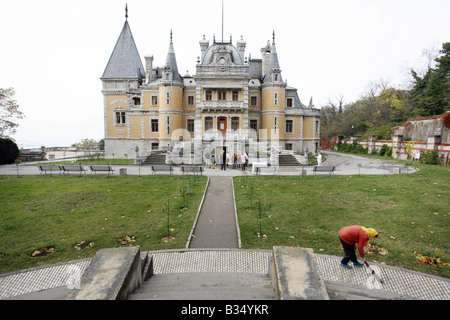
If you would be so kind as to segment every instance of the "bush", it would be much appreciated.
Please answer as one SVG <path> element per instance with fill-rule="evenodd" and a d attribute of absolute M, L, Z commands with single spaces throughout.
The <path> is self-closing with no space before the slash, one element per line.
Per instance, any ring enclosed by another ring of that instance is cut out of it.
<path fill-rule="evenodd" d="M 11 141 L 13 140 L 1 138 L 0 141 L 0 164 L 10 164 L 15 162 L 15 161 L 19 156 L 19 149 L 15 142 Z"/>
<path fill-rule="evenodd" d="M 422 152 L 421 161 L 422 163 L 429 164 L 438 164 L 438 155 L 437 151 L 433 150 L 427 150 L 426 152 Z"/>
<path fill-rule="evenodd" d="M 392 150 L 392 148 L 388 148 L 388 151 L 386 152 L 386 156 L 391 157 L 392 157 L 393 148 Z"/>
<path fill-rule="evenodd" d="M 386 144 L 383 144 L 383 145 L 380 150 L 379 153 L 380 157 L 381 156 L 387 155 L 386 154 L 389 148 Z"/>

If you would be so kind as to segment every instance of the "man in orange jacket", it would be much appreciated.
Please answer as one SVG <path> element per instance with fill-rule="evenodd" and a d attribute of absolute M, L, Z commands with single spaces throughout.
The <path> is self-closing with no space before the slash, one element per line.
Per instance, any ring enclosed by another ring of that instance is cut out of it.
<path fill-rule="evenodd" d="M 338 234 L 344 250 L 344 256 L 341 262 L 340 261 L 340 266 L 344 267 L 348 269 L 352 269 L 352 267 L 348 265 L 349 260 L 353 262 L 353 266 L 362 267 L 364 264 L 359 263 L 356 257 L 355 248 L 355 244 L 358 243 L 358 251 L 361 258 L 364 259 L 365 256 L 364 251 L 364 247 L 369 240 L 369 238 L 376 237 L 378 236 L 378 232 L 371 228 L 367 228 L 360 226 L 355 225 L 353 226 L 348 226 L 341 229 Z"/>

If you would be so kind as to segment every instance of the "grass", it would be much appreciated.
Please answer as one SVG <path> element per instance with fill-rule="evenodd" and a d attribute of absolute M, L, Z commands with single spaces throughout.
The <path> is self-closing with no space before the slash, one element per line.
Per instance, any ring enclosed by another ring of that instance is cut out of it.
<path fill-rule="evenodd" d="M 134 237 L 135 241 L 124 245 L 139 245 L 143 251 L 165 249 L 184 248 L 197 213 L 206 184 L 206 177 L 199 177 L 197 182 L 186 176 L 112 176 L 100 175 L 94 176 L 26 176 L 19 178 L 15 176 L 0 176 L 0 193 L 2 197 L 0 211 L 0 273 L 60 262 L 91 257 L 101 248 L 119 247 L 118 239 L 122 239 L 127 236 Z M 31 257 L 32 252 L 43 248 L 54 248 L 53 252 L 45 256 Z M 92 247 L 80 250 L 73 248 L 83 241 L 95 243 Z M 183 181 L 186 189 L 190 186 L 193 194 L 182 198 Z M 162 239 L 167 237 L 168 233 L 175 238 L 167 242 Z M 168 200 L 170 211 L 168 232 L 167 213 Z"/>
<path fill-rule="evenodd" d="M 450 263 L 449 236 L 450 200 L 450 168 L 414 163 L 421 171 L 410 175 L 350 176 L 276 176 L 238 177 L 234 178 L 236 202 L 243 248 L 254 248 L 269 249 L 275 246 L 296 246 L 313 248 L 315 253 L 344 256 L 337 233 L 341 228 L 348 225 L 360 225 L 374 228 L 382 233 L 379 237 L 370 241 L 372 245 L 388 250 L 389 254 L 383 255 L 375 253 L 366 256 L 368 260 L 450 278 L 450 265 L 426 264 L 419 261 L 414 253 L 437 259 L 445 263 Z M 259 211 L 261 205 L 261 224 Z"/>
<path fill-rule="evenodd" d="M 450 168 L 414 163 L 420 170 L 415 174 L 359 176 L 254 176 L 234 178 L 236 202 L 243 248 L 254 249 L 270 249 L 274 246 L 296 246 L 313 248 L 316 253 L 343 256 L 337 233 L 343 226 L 356 224 L 374 228 L 381 233 L 379 238 L 372 240 L 372 244 L 388 251 L 386 255 L 375 253 L 368 256 L 368 260 L 450 278 L 449 266 L 421 263 L 414 253 L 437 259 L 445 263 L 450 263 L 449 230 Z M 75 176 L 0 176 L 0 273 L 94 256 L 99 249 L 122 246 L 117 240 L 133 236 L 135 241 L 124 245 L 140 245 L 143 251 L 152 250 L 184 248 L 202 197 L 207 177 L 200 177 L 196 185 L 191 177 L 192 194 L 184 205 L 180 191 L 184 182 L 186 188 L 190 183 L 186 176 L 104 176 Z M 176 238 L 166 243 L 163 239 L 167 235 L 167 202 L 170 198 L 170 235 Z M 40 257 L 31 257 L 32 252 L 43 248 L 54 248 L 53 253 Z M 73 248 L 82 241 L 93 242 L 94 246 L 79 250 Z M 258 212 L 261 204 L 261 220 Z"/>

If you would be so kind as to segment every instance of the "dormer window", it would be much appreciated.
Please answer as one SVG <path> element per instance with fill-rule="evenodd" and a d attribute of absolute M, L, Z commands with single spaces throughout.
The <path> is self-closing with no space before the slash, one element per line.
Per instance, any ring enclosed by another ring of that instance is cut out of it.
<path fill-rule="evenodd" d="M 140 106 L 141 104 L 140 100 L 141 101 L 139 97 L 135 97 L 131 100 L 133 100 L 133 105 L 136 106 Z"/>

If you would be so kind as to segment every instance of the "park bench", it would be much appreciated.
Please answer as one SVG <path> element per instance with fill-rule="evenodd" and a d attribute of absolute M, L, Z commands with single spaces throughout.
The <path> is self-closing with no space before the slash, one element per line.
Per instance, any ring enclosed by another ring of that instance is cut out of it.
<path fill-rule="evenodd" d="M 63 165 L 61 166 L 63 171 L 68 174 L 73 171 L 74 172 L 79 172 L 81 176 L 81 173 L 85 173 L 85 168 L 80 165 Z"/>
<path fill-rule="evenodd" d="M 202 175 L 204 171 L 204 167 L 198 166 L 182 166 L 181 169 L 181 171 L 185 174 L 193 173 L 195 176 L 195 174 L 200 173 Z"/>
<path fill-rule="evenodd" d="M 114 169 L 109 165 L 90 165 L 91 175 L 93 171 L 96 175 L 97 171 L 104 172 L 108 172 L 108 175 L 114 172 Z"/>
<path fill-rule="evenodd" d="M 38 165 L 39 171 L 40 169 L 40 174 L 42 174 L 44 172 L 45 175 L 47 172 L 50 172 L 50 174 L 58 172 L 56 173 L 60 174 L 61 170 L 62 170 L 60 166 L 61 165 Z"/>
<path fill-rule="evenodd" d="M 267 167 L 255 167 L 255 171 L 256 175 L 261 174 L 265 174 L 263 173 L 270 174 L 275 174 L 277 171 L 277 167 L 275 166 L 271 166 Z"/>
<path fill-rule="evenodd" d="M 334 172 L 335 170 L 335 166 L 314 166 L 313 169 L 314 174 L 316 174 L 318 172 L 329 172 L 330 174 Z"/>
<path fill-rule="evenodd" d="M 170 165 L 151 165 L 151 169 L 154 175 L 155 174 L 158 172 L 169 172 L 172 176 L 173 171 L 173 167 Z"/>

